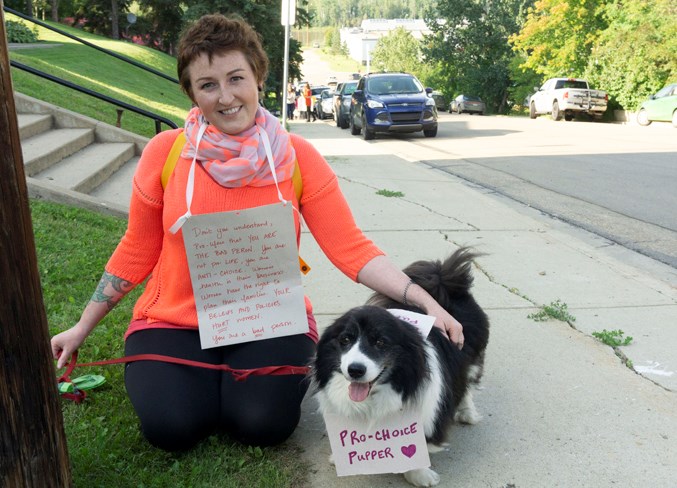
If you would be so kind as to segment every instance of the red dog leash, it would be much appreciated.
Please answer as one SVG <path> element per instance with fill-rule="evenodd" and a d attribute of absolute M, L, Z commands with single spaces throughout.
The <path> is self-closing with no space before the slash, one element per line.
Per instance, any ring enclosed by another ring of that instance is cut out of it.
<path fill-rule="evenodd" d="M 215 370 L 230 372 L 236 381 L 245 381 L 249 376 L 272 375 L 305 375 L 309 372 L 310 368 L 306 366 L 292 366 L 288 365 L 276 366 L 270 366 L 248 369 L 240 369 L 232 368 L 226 364 L 213 364 L 156 354 L 141 354 L 128 356 L 121 358 L 77 364 L 77 351 L 75 351 L 70 360 L 66 365 L 66 371 L 57 380 L 58 383 L 71 381 L 70 375 L 75 367 L 84 367 L 128 363 L 139 361 L 157 361 Z M 79 403 L 83 401 L 85 397 L 85 392 L 81 390 L 77 390 L 72 393 L 62 393 L 63 397 Z"/>

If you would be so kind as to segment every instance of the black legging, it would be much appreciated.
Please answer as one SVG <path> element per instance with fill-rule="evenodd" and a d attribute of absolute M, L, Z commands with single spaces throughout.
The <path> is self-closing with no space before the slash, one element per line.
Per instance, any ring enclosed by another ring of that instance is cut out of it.
<path fill-rule="evenodd" d="M 300 419 L 300 406 L 308 386 L 308 380 L 302 375 L 250 376 L 244 381 L 235 381 L 231 373 L 156 361 L 140 361 L 126 364 L 125 382 L 129 397 L 140 420 L 142 433 L 153 446 L 169 451 L 189 449 L 201 440 L 216 432 L 224 432 L 244 445 L 269 446 L 281 443 L 293 433 Z M 201 350 L 198 332 L 168 329 L 148 329 L 131 334 L 126 340 L 125 355 L 153 353 L 215 364 L 226 364 L 238 370 L 277 365 L 306 366 L 315 350 L 315 343 L 304 334 Z"/>

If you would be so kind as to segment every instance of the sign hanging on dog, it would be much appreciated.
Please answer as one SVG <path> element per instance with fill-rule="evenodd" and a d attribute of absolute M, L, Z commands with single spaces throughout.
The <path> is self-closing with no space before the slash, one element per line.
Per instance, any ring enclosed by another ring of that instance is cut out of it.
<path fill-rule="evenodd" d="M 421 334 L 423 338 L 427 338 L 435 322 L 435 317 L 402 309 L 387 309 L 391 314 L 415 327 Z"/>
<path fill-rule="evenodd" d="M 325 414 L 324 418 L 329 438 L 336 470 L 338 476 L 391 473 L 401 473 L 414 469 L 429 467 L 430 461 L 424 432 L 418 413 L 403 411 L 381 419 L 377 422 L 363 422 L 332 414 Z"/>
<path fill-rule="evenodd" d="M 203 349 L 219 346 L 309 332 L 301 277 L 298 266 L 298 253 L 291 205 L 274 204 L 238 211 L 195 215 L 187 219 L 182 229 L 197 312 L 201 345 Z"/>

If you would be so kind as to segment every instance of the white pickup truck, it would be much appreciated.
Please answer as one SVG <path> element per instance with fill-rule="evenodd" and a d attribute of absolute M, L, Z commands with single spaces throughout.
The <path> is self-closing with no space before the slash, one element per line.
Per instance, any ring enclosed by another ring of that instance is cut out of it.
<path fill-rule="evenodd" d="M 533 120 L 537 115 L 550 113 L 553 120 L 560 120 L 563 116 L 566 121 L 573 120 L 576 113 L 585 113 L 597 119 L 602 117 L 607 108 L 608 100 L 608 95 L 605 91 L 590 89 L 587 81 L 583 79 L 563 78 L 553 78 L 546 81 L 529 99 L 530 116 Z"/>

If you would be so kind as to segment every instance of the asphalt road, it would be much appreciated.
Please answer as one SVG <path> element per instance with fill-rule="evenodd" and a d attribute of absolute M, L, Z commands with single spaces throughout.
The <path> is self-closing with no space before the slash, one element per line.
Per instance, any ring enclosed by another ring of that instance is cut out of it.
<path fill-rule="evenodd" d="M 379 136 L 369 144 L 376 146 L 387 145 L 388 150 L 413 161 L 419 161 L 487 188 L 520 203 L 606 238 L 622 246 L 677 268 L 677 130 L 668 123 L 654 123 L 646 128 L 635 124 L 599 123 L 581 121 L 555 122 L 545 115 L 534 120 L 525 117 L 481 116 L 440 112 L 438 137 L 429 139 L 419 134 L 395 136 Z M 304 52 L 303 76 L 315 84 L 323 83 L 330 74 L 342 81 L 344 74 L 332 71 L 314 49 Z"/>
<path fill-rule="evenodd" d="M 478 116 L 441 113 L 438 136 L 430 140 L 419 134 L 393 136 L 379 135 L 372 145 L 386 145 L 395 152 L 412 161 L 419 161 L 482 186 L 544 213 L 604 237 L 627 248 L 677 268 L 677 130 L 668 124 L 641 127 L 634 125 L 585 122 L 555 122 L 546 117 L 531 120 L 525 117 Z"/>
<path fill-rule="evenodd" d="M 668 124 L 656 125 L 648 128 L 630 125 L 584 122 L 555 122 L 546 117 L 536 119 L 442 114 L 440 131 L 436 140 L 411 139 L 411 144 L 423 144 L 449 155 L 448 159 L 435 159 L 428 163 L 446 171 L 492 189 L 515 200 L 604 237 L 626 247 L 677 268 L 677 130 Z"/>

